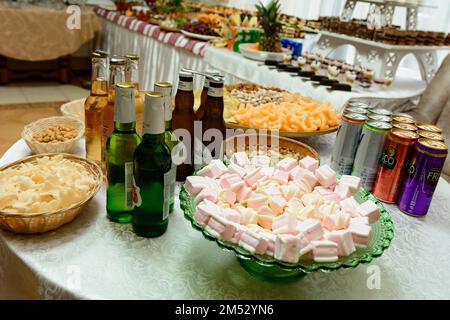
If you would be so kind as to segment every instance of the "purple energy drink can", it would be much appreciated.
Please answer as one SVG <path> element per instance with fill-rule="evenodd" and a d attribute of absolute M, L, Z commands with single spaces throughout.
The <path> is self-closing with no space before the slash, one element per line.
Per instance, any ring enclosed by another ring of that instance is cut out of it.
<path fill-rule="evenodd" d="M 448 151 L 447 145 L 443 142 L 420 138 L 417 143 L 413 154 L 407 167 L 407 172 L 398 202 L 399 209 L 405 213 L 414 216 L 425 216 L 432 200 L 433 194 L 438 182 Z"/>

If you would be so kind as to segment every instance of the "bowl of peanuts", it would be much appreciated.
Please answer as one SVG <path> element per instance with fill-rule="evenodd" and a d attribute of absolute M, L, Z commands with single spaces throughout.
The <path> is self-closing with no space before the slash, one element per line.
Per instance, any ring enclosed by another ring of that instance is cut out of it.
<path fill-rule="evenodd" d="M 51 153 L 72 153 L 78 140 L 84 135 L 84 124 L 79 120 L 70 116 L 55 116 L 57 117 L 52 117 L 40 119 L 25 126 L 22 132 L 22 137 L 34 154 Z"/>

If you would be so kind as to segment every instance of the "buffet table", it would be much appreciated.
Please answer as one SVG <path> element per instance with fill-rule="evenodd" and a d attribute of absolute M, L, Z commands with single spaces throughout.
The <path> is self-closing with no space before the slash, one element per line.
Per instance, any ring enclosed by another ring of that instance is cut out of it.
<path fill-rule="evenodd" d="M 401 213 L 395 206 L 387 205 L 395 226 L 395 235 L 390 247 L 369 265 L 361 265 L 355 269 L 345 269 L 330 273 L 316 272 L 292 283 L 280 283 L 266 282 L 253 278 L 242 269 L 233 253 L 223 251 L 213 242 L 208 241 L 185 220 L 176 200 L 176 208 L 170 219 L 168 231 L 161 237 L 154 239 L 139 238 L 133 234 L 131 226 L 112 223 L 106 218 L 104 189 L 90 202 L 84 213 L 71 223 L 57 230 L 40 235 L 17 235 L 0 231 L 0 297 L 18 298 L 107 299 L 440 299 L 450 296 L 450 278 L 447 274 L 450 264 L 448 245 L 450 241 L 450 185 L 442 178 L 439 183 L 428 215 L 422 219 L 414 218 Z M 318 150 L 323 163 L 328 163 L 335 134 L 303 140 Z M 20 140 L 8 150 L 0 161 L 0 166 L 31 154 L 24 141 Z M 81 155 L 83 142 L 79 142 L 78 151 Z"/>
<path fill-rule="evenodd" d="M 125 16 L 115 12 L 97 8 L 95 12 L 101 17 L 103 27 L 101 33 L 100 48 L 114 54 L 125 54 L 131 52 L 139 54 L 141 58 L 140 83 L 143 90 L 151 90 L 154 82 L 162 80 L 177 84 L 179 68 L 185 67 L 201 71 L 211 68 L 221 71 L 225 76 L 226 83 L 233 84 L 238 82 L 247 81 L 266 86 L 273 86 L 312 97 L 320 101 L 330 101 L 340 112 L 348 99 L 359 99 L 370 98 L 373 105 L 403 111 L 397 108 L 408 100 L 418 96 L 423 92 L 426 86 L 426 81 L 420 80 L 411 70 L 401 69 L 390 88 L 379 89 L 375 85 L 371 88 L 362 90 L 358 87 L 354 92 L 330 91 L 322 86 L 316 86 L 297 77 L 292 77 L 287 73 L 270 70 L 259 62 L 246 59 L 241 55 L 224 49 L 211 46 L 205 42 L 189 39 L 178 33 L 160 31 L 158 26 L 145 23 L 134 18 Z M 203 86 L 202 78 L 196 77 L 196 87 Z"/>

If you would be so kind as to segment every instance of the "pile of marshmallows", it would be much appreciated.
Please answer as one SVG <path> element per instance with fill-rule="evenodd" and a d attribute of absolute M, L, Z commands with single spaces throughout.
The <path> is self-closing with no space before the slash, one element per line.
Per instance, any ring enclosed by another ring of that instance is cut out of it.
<path fill-rule="evenodd" d="M 199 171 L 197 176 L 191 176 L 186 179 L 185 187 L 195 198 L 196 210 L 193 218 L 214 237 L 234 243 L 254 254 L 265 254 L 285 262 L 297 263 L 302 255 L 308 255 L 318 262 L 335 262 L 339 257 L 353 254 L 355 247 L 366 247 L 372 234 L 370 225 L 380 218 L 379 206 L 369 200 L 359 205 L 352 195 L 360 188 L 360 178 L 345 175 L 338 181 L 336 174 L 328 165 L 319 166 L 318 161 L 308 156 L 298 161 L 289 157 L 278 162 L 275 167 L 270 167 L 270 157 L 259 155 L 249 158 L 245 152 L 238 152 L 232 156 L 230 165 L 226 167 L 221 160 L 214 160 Z"/>

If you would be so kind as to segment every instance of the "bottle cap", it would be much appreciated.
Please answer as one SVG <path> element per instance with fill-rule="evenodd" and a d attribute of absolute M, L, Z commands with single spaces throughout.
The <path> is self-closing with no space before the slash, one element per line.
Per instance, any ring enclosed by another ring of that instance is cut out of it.
<path fill-rule="evenodd" d="M 125 57 L 116 55 L 115 55 L 111 57 L 110 61 L 110 65 L 124 65 L 126 64 L 126 60 Z"/>
<path fill-rule="evenodd" d="M 129 53 L 124 56 L 130 60 L 135 61 L 139 61 L 139 56 L 137 54 L 131 53 Z"/>
<path fill-rule="evenodd" d="M 193 78 L 193 73 L 187 71 L 182 69 L 181 71 L 180 69 L 179 76 L 180 77 Z"/>
<path fill-rule="evenodd" d="M 115 96 L 114 119 L 115 122 L 124 123 L 128 123 L 135 122 L 136 120 L 135 108 L 134 87 L 131 83 L 117 83 L 115 89 Z"/>
<path fill-rule="evenodd" d="M 144 113 L 143 134 L 159 134 L 164 133 L 165 129 L 164 118 L 163 94 L 156 92 L 149 91 L 145 93 L 145 106 Z"/>
<path fill-rule="evenodd" d="M 105 51 L 99 50 L 95 50 L 97 51 L 92 52 L 91 57 L 96 58 L 107 58 L 109 55 L 109 53 Z"/>

